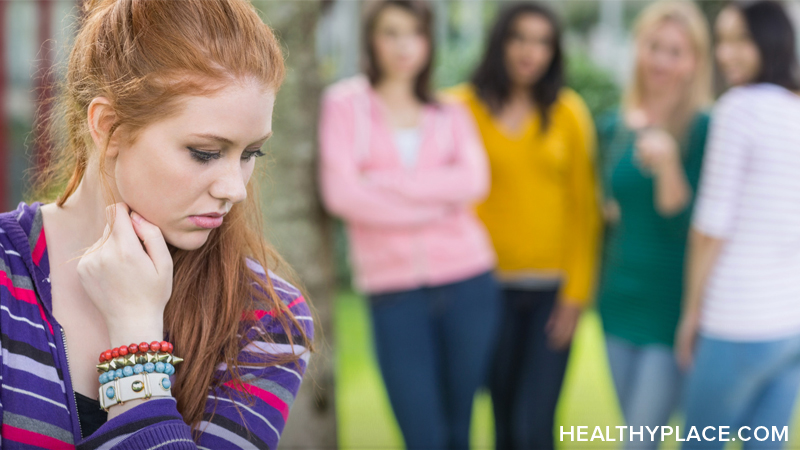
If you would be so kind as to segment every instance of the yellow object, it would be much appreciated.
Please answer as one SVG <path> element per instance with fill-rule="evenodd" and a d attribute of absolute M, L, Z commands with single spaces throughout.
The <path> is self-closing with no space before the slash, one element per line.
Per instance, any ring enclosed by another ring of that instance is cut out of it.
<path fill-rule="evenodd" d="M 530 277 L 545 278 L 559 277 L 563 279 L 561 301 L 582 306 L 588 303 L 592 293 L 597 263 L 597 250 L 600 224 L 599 201 L 594 164 L 596 133 L 590 113 L 580 96 L 564 87 L 551 109 L 549 124 L 543 133 L 539 114 L 531 114 L 517 133 L 506 130 L 491 114 L 471 85 L 463 84 L 449 90 L 444 94 L 465 104 L 471 112 L 481 133 L 491 166 L 491 190 L 489 196 L 475 209 L 489 231 L 498 257 L 498 269 L 501 279 Z"/>

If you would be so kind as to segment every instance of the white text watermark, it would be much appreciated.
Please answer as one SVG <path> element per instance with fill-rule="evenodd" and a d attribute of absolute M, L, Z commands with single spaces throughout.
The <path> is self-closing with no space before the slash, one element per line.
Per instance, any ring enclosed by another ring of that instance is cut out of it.
<path fill-rule="evenodd" d="M 680 442 L 691 441 L 748 441 L 752 439 L 759 441 L 788 441 L 788 426 L 780 428 L 774 426 L 770 427 L 760 426 L 753 429 L 747 426 L 740 427 L 736 432 L 730 430 L 730 426 L 707 426 L 702 428 L 690 427 L 687 432 L 679 426 L 659 426 L 651 427 L 647 426 L 633 427 L 626 426 L 606 427 L 595 426 L 590 432 L 590 426 L 571 426 L 567 429 L 561 425 L 560 430 L 560 440 L 574 442 L 587 441 L 602 441 L 606 442 L 625 441 L 664 441 L 669 436 Z"/>

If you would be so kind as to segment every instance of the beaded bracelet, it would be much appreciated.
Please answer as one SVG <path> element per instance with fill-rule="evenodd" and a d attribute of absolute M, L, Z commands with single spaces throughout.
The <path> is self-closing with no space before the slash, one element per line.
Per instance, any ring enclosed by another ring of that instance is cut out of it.
<path fill-rule="evenodd" d="M 154 363 L 150 362 L 143 364 L 136 364 L 133 366 L 126 366 L 120 369 L 113 370 L 109 370 L 100 374 L 99 379 L 100 384 L 104 384 L 115 379 L 128 377 L 144 373 L 162 373 L 169 376 L 175 373 L 175 367 L 170 363 L 159 362 Z M 166 383 L 170 383 L 168 379 Z"/>
<path fill-rule="evenodd" d="M 134 399 L 167 396 L 171 395 L 171 383 L 169 376 L 175 373 L 175 365 L 184 360 L 172 354 L 173 345 L 166 341 L 154 341 L 149 344 L 145 342 L 123 346 L 102 352 L 99 359 L 101 363 L 96 365 L 97 369 L 100 374 L 98 379 L 101 385 L 99 392 L 103 409 L 107 411 L 109 407 Z M 152 390 L 150 384 L 160 386 L 159 390 Z"/>
<path fill-rule="evenodd" d="M 106 361 L 110 361 L 116 358 L 130 354 L 142 353 L 146 353 L 150 351 L 155 352 L 163 351 L 167 353 L 172 353 L 173 349 L 173 345 L 166 341 L 154 341 L 149 344 L 145 342 L 138 344 L 133 343 L 128 346 L 121 346 L 117 348 L 107 350 L 101 353 L 99 358 L 99 362 L 102 363 Z"/>
<path fill-rule="evenodd" d="M 137 365 L 145 365 L 151 363 L 155 365 L 157 363 L 168 363 L 173 366 L 183 361 L 184 359 L 171 354 L 158 352 L 150 352 L 143 354 L 129 354 L 125 356 L 121 356 L 95 365 L 99 373 L 114 371 L 128 367 L 133 367 Z"/>

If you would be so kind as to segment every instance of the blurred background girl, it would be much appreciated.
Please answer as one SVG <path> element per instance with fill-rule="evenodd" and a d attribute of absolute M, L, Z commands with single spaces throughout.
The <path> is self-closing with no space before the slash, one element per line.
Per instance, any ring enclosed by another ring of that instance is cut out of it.
<path fill-rule="evenodd" d="M 553 418 L 569 354 L 570 344 L 580 313 L 589 300 L 593 279 L 599 215 L 593 163 L 595 132 L 590 114 L 582 99 L 573 91 L 565 87 L 559 25 L 551 11 L 539 4 L 526 2 L 511 5 L 501 12 L 493 29 L 483 58 L 469 83 L 449 91 L 469 108 L 479 127 L 491 166 L 492 184 L 488 198 L 477 207 L 478 214 L 489 230 L 498 258 L 498 271 L 504 290 L 501 326 L 489 382 L 494 408 L 496 449 L 553 449 Z"/>
<path fill-rule="evenodd" d="M 710 37 L 705 19 L 699 9 L 691 2 L 657 2 L 642 10 L 634 29 L 636 48 L 633 76 L 619 110 L 601 119 L 598 124 L 605 198 L 606 235 L 598 300 L 606 339 L 609 362 L 620 406 L 627 425 L 633 427 L 666 425 L 679 397 L 682 376 L 674 358 L 672 348 L 681 305 L 685 249 L 693 200 L 700 174 L 709 118 L 704 109 L 711 101 Z M 626 448 L 657 448 L 659 443 L 644 436 L 644 442 L 626 442 Z"/>
<path fill-rule="evenodd" d="M 758 425 L 781 431 L 790 419 L 800 381 L 800 219 L 800 87 L 793 26 L 782 6 L 777 2 L 764 1 L 745 4 L 733 3 L 721 12 L 716 22 L 716 57 L 726 81 L 735 87 L 722 96 L 714 112 L 709 147 L 691 231 L 688 282 L 684 311 L 677 339 L 677 354 L 682 365 L 691 368 L 687 384 L 686 411 L 688 426 L 730 426 L 732 435 L 743 425 L 742 438 L 750 438 L 743 448 L 780 448 L 783 442 L 772 437 L 762 442 L 753 438 Z M 685 442 L 684 448 L 723 448 L 724 441 Z"/>
<path fill-rule="evenodd" d="M 369 295 L 377 357 L 395 415 L 408 449 L 467 449 L 473 396 L 485 377 L 496 327 L 498 289 L 491 273 L 496 260 L 487 233 L 469 205 L 483 197 L 489 186 L 489 171 L 481 141 L 468 114 L 459 106 L 436 103 L 428 86 L 432 61 L 431 13 L 425 1 L 385 1 L 377 4 L 365 22 L 366 75 L 343 81 L 329 88 L 324 95 L 320 128 L 322 194 L 327 208 L 346 222 L 357 287 Z"/>

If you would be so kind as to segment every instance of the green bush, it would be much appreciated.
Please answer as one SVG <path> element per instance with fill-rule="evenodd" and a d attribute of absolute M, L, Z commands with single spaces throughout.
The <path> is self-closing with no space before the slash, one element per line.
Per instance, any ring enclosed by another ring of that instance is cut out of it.
<path fill-rule="evenodd" d="M 595 120 L 602 114 L 618 104 L 621 96 L 620 88 L 610 74 L 598 66 L 583 52 L 572 52 L 568 54 L 566 75 L 567 85 L 576 91 L 585 101 Z"/>

